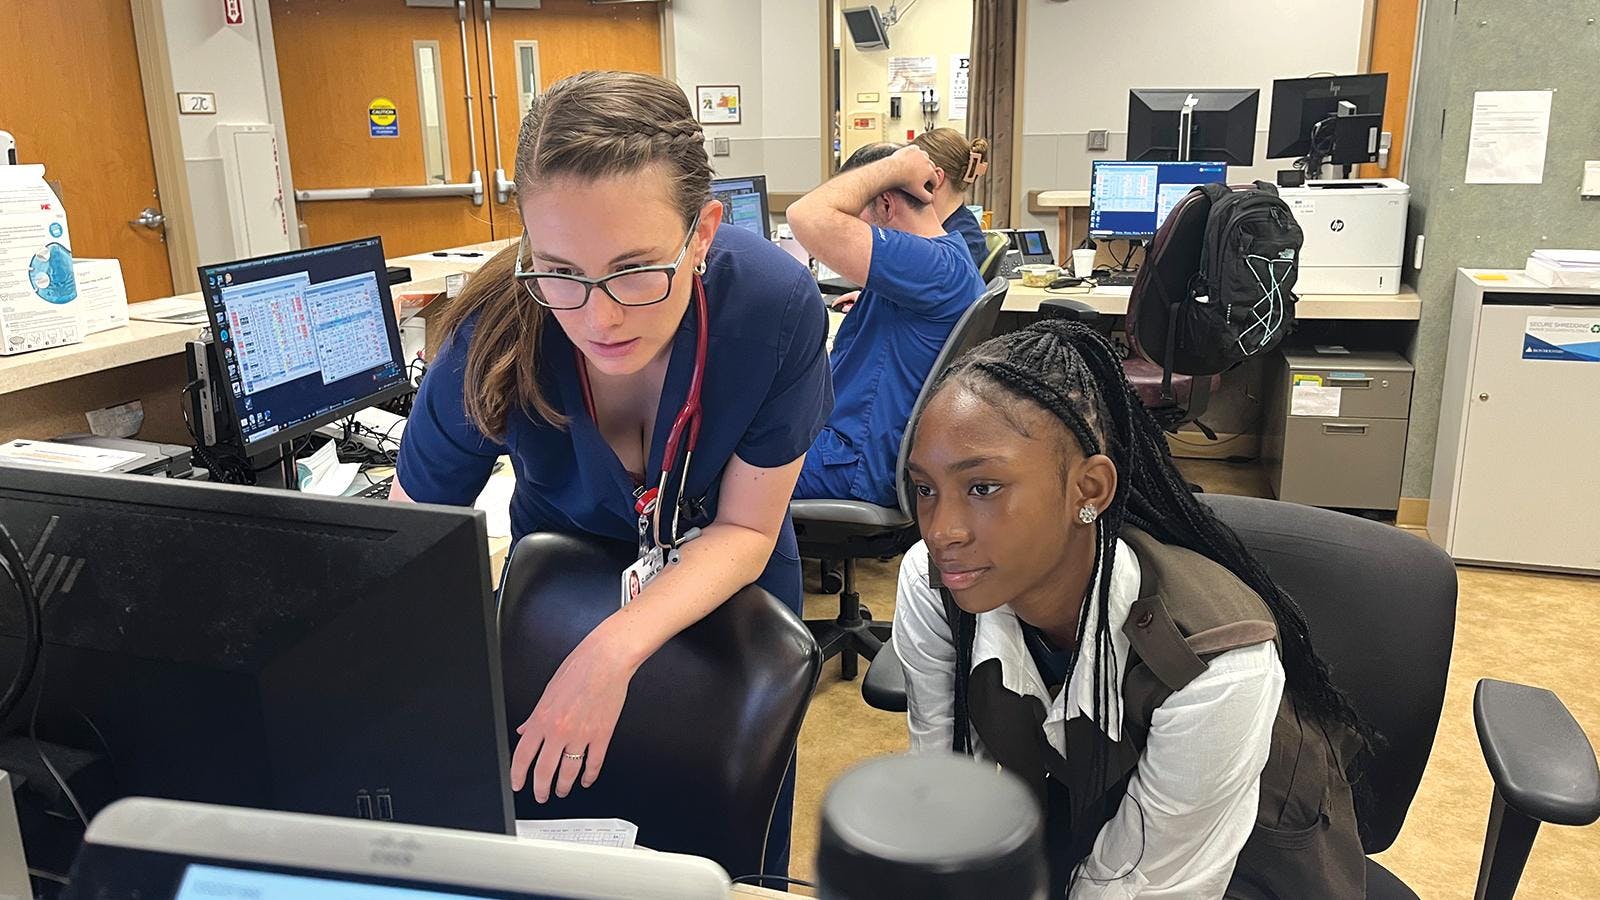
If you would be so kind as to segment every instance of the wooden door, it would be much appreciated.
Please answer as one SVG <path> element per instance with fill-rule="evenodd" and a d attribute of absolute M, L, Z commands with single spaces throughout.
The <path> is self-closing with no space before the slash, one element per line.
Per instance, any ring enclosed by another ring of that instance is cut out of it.
<path fill-rule="evenodd" d="M 161 211 L 129 0 L 3 0 L 0 4 L 0 129 L 14 134 L 20 163 L 44 163 L 48 180 L 58 185 L 67 214 L 74 255 L 80 258 L 115 258 L 120 260 L 130 301 L 172 295 L 173 285 L 163 230 L 130 224 L 145 208 Z"/>
<path fill-rule="evenodd" d="M 1412 73 L 1416 45 L 1420 0 L 1377 0 L 1374 16 L 1369 72 L 1388 72 L 1383 130 L 1391 133 L 1391 148 L 1387 165 L 1365 164 L 1358 169 L 1361 177 L 1400 177 L 1405 147 L 1405 130 L 1408 116 Z"/>
<path fill-rule="evenodd" d="M 400 0 L 271 0 L 271 10 L 287 136 L 296 190 L 424 185 L 430 182 L 430 161 L 425 142 L 417 42 L 436 44 L 441 101 L 438 109 L 447 151 L 444 169 L 450 183 L 465 184 L 476 167 L 489 182 L 493 172 L 482 164 L 484 137 L 478 106 L 486 99 L 475 80 L 479 27 L 476 15 L 467 16 L 467 65 L 464 73 L 460 19 L 456 8 L 408 7 Z M 313 246 L 375 234 L 382 236 L 386 254 L 391 257 L 491 240 L 489 205 L 493 200 L 493 185 L 487 184 L 483 206 L 463 196 L 392 199 L 297 201 L 298 213 Z M 370 104 L 379 97 L 394 103 L 393 137 L 369 120 Z M 473 112 L 470 124 L 466 106 L 467 72 L 472 73 Z"/>
<path fill-rule="evenodd" d="M 539 91 L 562 78 L 585 70 L 606 69 L 662 74 L 660 14 L 656 4 L 648 3 L 592 6 L 585 0 L 544 0 L 539 10 L 495 8 L 489 14 L 487 51 L 493 53 L 494 85 L 498 96 L 499 122 L 491 122 L 492 105 L 485 103 L 483 133 L 489 136 L 485 172 L 494 172 L 492 127 L 500 136 L 502 164 L 507 178 L 513 178 L 518 131 L 526 108 L 522 105 L 524 60 L 529 48 L 534 48 Z M 521 231 L 514 193 L 505 204 L 493 203 L 495 238 L 515 237 Z M 488 58 L 479 61 L 481 82 L 489 84 Z M 474 3 L 478 15 L 482 15 L 481 4 Z"/>

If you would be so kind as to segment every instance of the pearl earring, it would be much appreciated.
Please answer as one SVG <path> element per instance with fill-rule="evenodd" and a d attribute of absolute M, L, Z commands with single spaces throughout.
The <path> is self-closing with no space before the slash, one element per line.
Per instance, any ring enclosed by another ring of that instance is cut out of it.
<path fill-rule="evenodd" d="M 1091 504 L 1085 504 L 1079 511 L 1078 516 L 1079 522 L 1085 525 L 1089 525 L 1094 523 L 1098 514 L 1096 508 Z"/>

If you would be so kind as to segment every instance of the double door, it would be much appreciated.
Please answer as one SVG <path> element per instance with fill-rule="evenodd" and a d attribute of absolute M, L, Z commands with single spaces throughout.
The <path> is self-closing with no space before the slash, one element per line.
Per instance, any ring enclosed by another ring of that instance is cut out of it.
<path fill-rule="evenodd" d="M 533 97 L 559 79 L 590 68 L 662 73 L 661 13 L 657 3 L 592 5 L 586 0 L 499 0 L 271 0 L 272 22 L 297 207 L 308 246 L 378 234 L 391 257 L 517 236 L 521 226 L 514 192 L 510 191 L 520 123 Z"/>

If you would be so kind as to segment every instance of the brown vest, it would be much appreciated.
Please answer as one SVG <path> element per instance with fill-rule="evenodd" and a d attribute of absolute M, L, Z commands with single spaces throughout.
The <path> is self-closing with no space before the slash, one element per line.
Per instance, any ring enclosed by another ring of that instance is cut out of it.
<path fill-rule="evenodd" d="M 1207 668 L 1207 660 L 1226 651 L 1277 639 L 1275 621 L 1263 601 L 1224 567 L 1188 549 L 1165 545 L 1131 526 L 1121 536 L 1138 556 L 1141 572 L 1140 594 L 1122 628 L 1132 647 L 1121 690 L 1123 741 L 1111 741 L 1087 715 L 1066 722 L 1066 758 L 1055 752 L 1042 733 L 1045 710 L 1036 698 L 1020 696 L 1002 687 L 998 659 L 973 668 L 967 688 L 970 723 L 994 762 L 1026 780 L 1048 812 L 1053 896 L 1063 896 L 1074 865 L 1088 854 L 1099 831 L 1115 814 L 1144 747 L 1154 710 Z M 1364 898 L 1365 862 L 1346 774 L 1361 741 L 1353 732 L 1301 717 L 1286 690 L 1274 722 L 1271 750 L 1262 778 L 1256 826 L 1239 857 L 1227 896 L 1298 898 Z M 1104 775 L 1089 761 L 1104 758 Z"/>

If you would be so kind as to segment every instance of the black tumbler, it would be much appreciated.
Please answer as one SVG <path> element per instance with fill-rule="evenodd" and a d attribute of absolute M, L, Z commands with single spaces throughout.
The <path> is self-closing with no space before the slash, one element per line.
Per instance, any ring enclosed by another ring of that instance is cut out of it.
<path fill-rule="evenodd" d="M 1043 847 L 1043 820 L 1038 805 L 1022 781 L 989 765 L 951 754 L 881 757 L 856 766 L 835 781 L 824 798 L 817 866 L 819 896 L 831 900 L 873 900 L 893 898 L 984 898 L 988 900 L 1033 900 L 1047 896 L 1048 874 Z"/>

